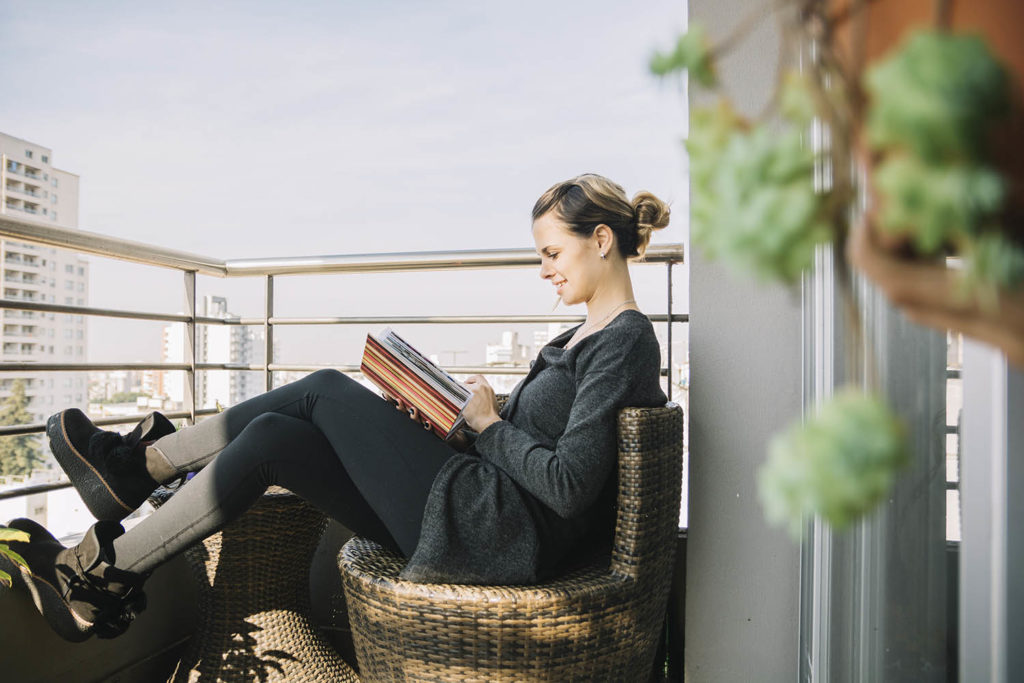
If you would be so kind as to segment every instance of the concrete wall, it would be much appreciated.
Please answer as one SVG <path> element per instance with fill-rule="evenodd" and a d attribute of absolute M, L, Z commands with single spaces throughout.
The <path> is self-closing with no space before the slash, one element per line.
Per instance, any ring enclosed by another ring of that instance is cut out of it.
<path fill-rule="evenodd" d="M 689 521 L 687 556 L 685 671 L 689 681 L 792 681 L 797 679 L 799 566 L 799 547 L 784 534 L 767 526 L 756 494 L 755 473 L 764 460 L 769 437 L 801 412 L 801 316 L 799 292 L 758 285 L 707 262 L 697 247 L 691 250 L 690 360 L 691 364 Z M 736 47 L 719 66 L 728 93 L 744 113 L 755 115 L 771 95 L 779 56 L 777 24 L 769 18 Z M 690 0 L 690 22 L 704 23 L 713 39 L 727 35 L 753 8 L 744 0 Z M 691 98 L 692 105 L 700 105 L 700 98 Z"/>

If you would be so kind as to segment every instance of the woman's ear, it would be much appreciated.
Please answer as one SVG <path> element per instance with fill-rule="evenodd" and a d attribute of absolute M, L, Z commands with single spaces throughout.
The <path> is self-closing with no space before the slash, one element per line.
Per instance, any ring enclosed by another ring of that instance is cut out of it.
<path fill-rule="evenodd" d="M 593 233 L 599 252 L 605 256 L 610 255 L 611 251 L 614 247 L 614 234 L 610 227 L 604 224 L 599 224 L 595 229 Z"/>

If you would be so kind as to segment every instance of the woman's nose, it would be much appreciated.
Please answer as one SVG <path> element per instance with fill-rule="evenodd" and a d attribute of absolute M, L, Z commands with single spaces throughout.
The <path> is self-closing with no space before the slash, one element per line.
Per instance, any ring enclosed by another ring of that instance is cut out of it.
<path fill-rule="evenodd" d="M 548 279 L 553 276 L 554 271 L 549 265 L 542 262 L 539 274 L 542 279 Z"/>

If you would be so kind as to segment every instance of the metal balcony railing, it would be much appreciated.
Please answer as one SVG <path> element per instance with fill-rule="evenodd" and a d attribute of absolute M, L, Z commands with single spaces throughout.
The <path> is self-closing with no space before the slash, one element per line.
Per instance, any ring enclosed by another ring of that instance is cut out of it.
<path fill-rule="evenodd" d="M 196 372 L 207 370 L 247 370 L 263 372 L 265 389 L 271 390 L 273 371 L 312 371 L 330 366 L 348 373 L 359 372 L 359 366 L 293 365 L 274 363 L 274 329 L 290 325 L 369 325 L 527 323 L 582 322 L 582 315 L 343 316 L 317 317 L 281 317 L 274 314 L 274 277 L 279 275 L 435 271 L 539 267 L 539 258 L 532 249 L 516 249 L 418 252 L 222 260 L 73 229 L 0 215 L 0 237 L 153 266 L 176 269 L 183 273 L 187 310 L 183 315 L 44 303 L 40 301 L 0 300 L 0 309 L 84 315 L 184 324 L 186 341 L 185 363 L 90 363 L 0 362 L 0 373 L 125 370 L 170 370 L 186 372 L 185 388 L 186 410 L 164 413 L 171 419 L 186 418 L 191 424 L 200 416 L 216 413 L 215 409 L 196 408 Z M 196 313 L 196 275 L 264 278 L 264 316 L 227 318 L 201 316 Z M 223 326 L 263 326 L 266 360 L 263 364 L 207 363 L 199 362 L 195 333 L 198 325 Z M 668 349 L 662 376 L 668 375 L 672 366 L 673 323 L 688 323 L 688 314 L 673 312 L 672 287 L 673 266 L 684 262 L 683 245 L 675 244 L 648 248 L 643 264 L 666 267 L 667 312 L 648 316 L 655 323 L 665 323 Z M 525 374 L 528 368 L 481 366 L 448 367 L 453 374 Z M 21 487 L 0 493 L 0 500 L 68 487 L 68 482 Z M 0 437 L 45 432 L 45 423 L 0 426 Z M 127 415 L 93 420 L 99 426 L 137 422 L 144 415 Z M 672 381 L 668 381 L 668 392 L 671 399 Z M 22 261 L 7 255 L 10 262 Z"/>

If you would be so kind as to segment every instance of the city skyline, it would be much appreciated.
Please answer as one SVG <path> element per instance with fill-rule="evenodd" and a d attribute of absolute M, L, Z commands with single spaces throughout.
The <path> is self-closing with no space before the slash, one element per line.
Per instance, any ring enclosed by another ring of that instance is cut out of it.
<path fill-rule="evenodd" d="M 685 5 L 661 1 L 634 8 L 607 2 L 482 7 L 469 3 L 386 3 L 369 7 L 356 3 L 313 3 L 302 7 L 264 2 L 208 7 L 194 2 L 159 8 L 98 1 L 87 8 L 71 2 L 31 3 L 0 1 L 0 59 L 9 89 L 24 94 L 5 103 L 0 130 L 51 146 L 60 166 L 81 175 L 81 227 L 87 230 L 221 258 L 256 256 L 530 247 L 529 210 L 535 198 L 553 182 L 584 171 L 601 172 L 623 184 L 628 193 L 647 188 L 673 203 L 676 219 L 657 242 L 685 242 L 684 98 L 674 85 L 659 85 L 646 71 L 646 58 L 685 25 Z M 303 283 L 301 278 L 279 278 L 277 308 L 283 314 L 548 313 L 553 296 L 534 274 L 491 273 L 429 274 L 429 289 L 414 276 L 363 277 L 355 290 L 344 276 Z M 181 274 L 90 257 L 92 305 L 174 313 L 182 309 Z M 90 319 L 91 361 L 150 360 L 161 325 Z M 288 344 L 308 362 L 352 362 L 359 334 L 295 329 Z M 200 278 L 198 293 L 228 296 L 246 316 L 263 309 L 260 282 Z M 637 295 L 646 309 L 659 312 L 662 283 Z M 686 270 L 675 278 L 677 310 L 686 310 Z M 416 328 L 427 346 L 450 332 L 445 329 Z M 466 332 L 476 349 L 495 334 L 490 328 Z M 46 50 L 35 41 L 45 34 Z"/>

